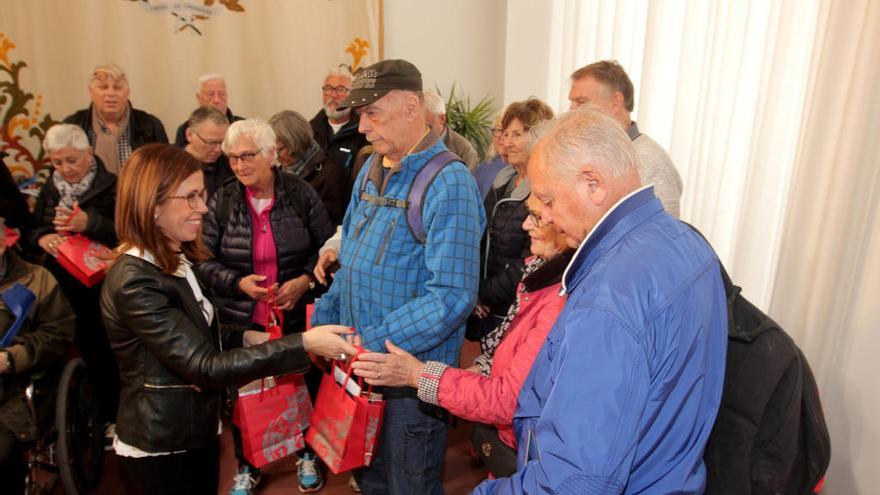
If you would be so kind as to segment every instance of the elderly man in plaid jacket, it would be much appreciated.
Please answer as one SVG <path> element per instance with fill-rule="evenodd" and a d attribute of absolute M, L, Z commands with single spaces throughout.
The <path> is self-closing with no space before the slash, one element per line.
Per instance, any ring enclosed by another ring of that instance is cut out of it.
<path fill-rule="evenodd" d="M 404 60 L 386 60 L 364 69 L 355 79 L 352 91 L 343 105 L 355 108 L 360 115 L 360 129 L 377 151 L 359 173 L 343 224 L 343 241 L 339 259 L 341 266 L 329 291 L 317 302 L 312 324 L 338 324 L 355 327 L 366 348 L 384 352 L 386 339 L 425 361 L 439 361 L 456 366 L 463 338 L 464 324 L 476 301 L 479 265 L 479 244 L 485 220 L 476 185 L 466 166 L 457 159 L 441 167 L 424 190 L 420 209 L 424 236 L 413 231 L 410 211 L 411 189 L 422 168 L 431 168 L 431 159 L 446 148 L 428 128 L 424 119 L 421 75 L 416 67 Z M 446 442 L 446 412 L 419 402 L 413 389 L 384 387 L 386 407 L 380 441 L 371 466 L 356 475 L 363 493 L 426 494 L 443 493 L 440 478 Z"/>

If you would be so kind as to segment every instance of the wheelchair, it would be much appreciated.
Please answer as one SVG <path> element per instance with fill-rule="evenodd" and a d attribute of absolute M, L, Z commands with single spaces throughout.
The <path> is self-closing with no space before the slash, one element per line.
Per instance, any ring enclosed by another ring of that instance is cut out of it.
<path fill-rule="evenodd" d="M 100 483 L 104 460 L 103 429 L 99 413 L 94 387 L 89 379 L 85 362 L 80 356 L 69 361 L 64 367 L 55 392 L 54 421 L 45 421 L 52 424 L 44 431 L 40 431 L 35 442 L 26 449 L 27 475 L 25 482 L 25 493 L 31 495 L 51 493 L 60 477 L 65 494 L 72 495 L 94 492 Z M 36 397 L 40 393 L 32 381 L 24 391 L 29 411 L 37 424 L 41 423 Z"/>

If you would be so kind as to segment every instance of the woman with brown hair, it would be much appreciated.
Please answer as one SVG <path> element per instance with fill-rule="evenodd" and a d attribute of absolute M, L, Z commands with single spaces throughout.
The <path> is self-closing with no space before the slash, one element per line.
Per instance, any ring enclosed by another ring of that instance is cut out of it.
<path fill-rule="evenodd" d="M 553 111 L 543 102 L 535 97 L 528 100 L 511 103 L 505 110 L 500 123 L 503 130 L 502 145 L 508 165 L 498 172 L 484 200 L 487 224 L 481 247 L 482 256 L 478 301 L 472 317 L 468 321 L 468 339 L 478 340 L 496 328 L 504 318 L 515 298 L 517 285 L 522 276 L 525 258 L 529 255 L 529 237 L 521 227 L 527 215 L 525 202 L 531 193 L 526 170 L 530 154 L 531 137 L 530 129 L 542 121 L 553 118 Z"/>
<path fill-rule="evenodd" d="M 346 327 L 326 326 L 246 348 L 227 340 L 231 335 L 240 338 L 245 332 L 221 332 L 212 303 L 203 293 L 190 265 L 209 256 L 201 241 L 202 216 L 207 212 L 201 164 L 187 153 L 170 145 L 146 145 L 134 152 L 119 176 L 116 228 L 121 245 L 119 256 L 108 272 L 101 295 L 101 306 L 111 344 L 119 364 L 122 386 L 114 446 L 131 489 L 144 493 L 217 493 L 219 417 L 223 387 L 237 386 L 260 377 L 307 370 L 309 363 L 308 352 L 329 358 L 356 352 L 340 335 L 349 331 Z"/>

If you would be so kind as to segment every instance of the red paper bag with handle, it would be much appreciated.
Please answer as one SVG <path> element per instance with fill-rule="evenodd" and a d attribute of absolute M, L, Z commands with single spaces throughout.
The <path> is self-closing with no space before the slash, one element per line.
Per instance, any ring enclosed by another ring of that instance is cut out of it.
<path fill-rule="evenodd" d="M 104 278 L 108 261 L 111 255 L 109 248 L 80 234 L 66 237 L 64 241 L 57 246 L 58 254 L 56 261 L 84 285 L 90 288 L 101 282 Z"/>
<path fill-rule="evenodd" d="M 384 402 L 378 394 L 373 394 L 371 385 L 366 391 L 362 391 L 362 383 L 351 379 L 351 369 L 350 364 L 344 372 L 335 361 L 330 374 L 325 374 L 322 380 L 312 417 L 311 425 L 305 439 L 331 471 L 337 474 L 353 469 L 370 466 L 377 444 L 384 411 Z"/>
<path fill-rule="evenodd" d="M 291 455 L 305 447 L 305 441 L 303 432 L 309 425 L 312 412 L 312 407 L 306 384 L 302 374 L 292 374 L 256 380 L 239 389 L 233 413 L 233 422 L 241 430 L 243 454 L 247 461 L 258 468 Z M 266 327 L 270 335 L 270 339 L 280 338 L 283 324 L 283 316 L 274 301 L 274 294 L 270 291 L 267 298 L 267 320 Z"/>

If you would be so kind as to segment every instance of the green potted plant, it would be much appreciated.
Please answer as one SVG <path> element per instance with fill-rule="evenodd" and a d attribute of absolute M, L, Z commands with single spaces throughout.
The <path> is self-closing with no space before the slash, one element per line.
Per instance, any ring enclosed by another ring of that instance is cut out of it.
<path fill-rule="evenodd" d="M 446 118 L 448 126 L 469 140 L 474 146 L 481 161 L 484 160 L 492 142 L 491 135 L 492 118 L 495 112 L 494 100 L 487 96 L 472 105 L 469 96 L 456 93 L 456 84 L 453 84 L 446 102 Z M 442 95 L 438 87 L 437 92 Z"/>

